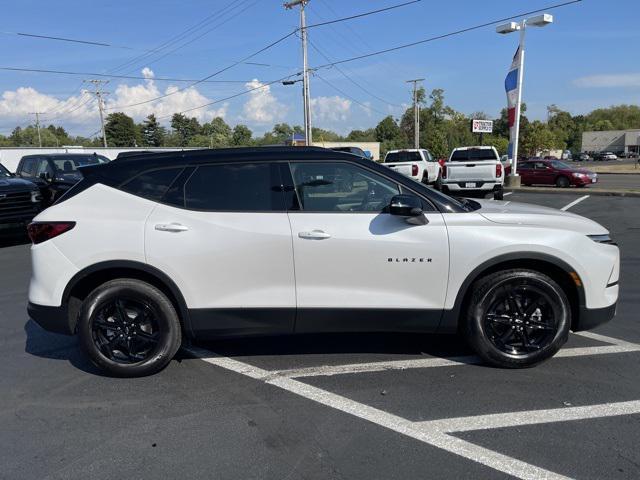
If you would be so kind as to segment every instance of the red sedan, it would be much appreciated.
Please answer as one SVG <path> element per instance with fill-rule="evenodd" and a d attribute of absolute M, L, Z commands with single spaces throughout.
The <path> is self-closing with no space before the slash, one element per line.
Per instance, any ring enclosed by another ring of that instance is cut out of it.
<path fill-rule="evenodd" d="M 519 162 L 517 168 L 518 173 L 521 177 L 521 183 L 524 185 L 555 185 L 562 188 L 568 187 L 572 185 L 578 187 L 583 187 L 589 184 L 593 184 L 597 183 L 597 174 L 588 170 L 574 167 L 558 160 L 537 160 L 531 161 Z"/>

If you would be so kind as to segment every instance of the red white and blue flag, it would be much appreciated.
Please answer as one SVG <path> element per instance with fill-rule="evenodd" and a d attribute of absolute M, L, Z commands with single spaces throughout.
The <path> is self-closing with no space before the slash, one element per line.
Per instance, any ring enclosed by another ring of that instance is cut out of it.
<path fill-rule="evenodd" d="M 521 52 L 519 47 L 518 47 L 507 75 L 505 79 L 505 88 L 507 96 L 508 106 L 508 123 L 510 134 L 510 140 L 508 148 L 508 154 L 509 158 L 513 158 L 513 147 L 516 133 L 515 131 L 516 109 L 518 98 L 518 80 L 520 64 L 520 58 Z"/>

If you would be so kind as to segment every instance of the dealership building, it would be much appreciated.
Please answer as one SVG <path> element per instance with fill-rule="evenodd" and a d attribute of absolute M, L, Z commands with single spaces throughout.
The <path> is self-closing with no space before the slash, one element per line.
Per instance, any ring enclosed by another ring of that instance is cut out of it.
<path fill-rule="evenodd" d="M 582 133 L 582 152 L 600 152 L 609 151 L 618 154 L 640 153 L 640 129 L 632 129 L 630 130 L 600 131 L 587 131 Z"/>

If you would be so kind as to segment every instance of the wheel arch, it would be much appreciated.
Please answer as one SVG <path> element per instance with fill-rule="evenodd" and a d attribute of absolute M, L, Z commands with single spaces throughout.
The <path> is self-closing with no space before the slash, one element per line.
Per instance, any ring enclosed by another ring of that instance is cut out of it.
<path fill-rule="evenodd" d="M 192 338 L 192 332 L 187 304 L 180 290 L 171 278 L 156 268 L 141 262 L 121 260 L 122 261 L 105 261 L 87 267 L 74 275 L 65 288 L 62 298 L 62 304 L 67 306 L 69 321 L 72 331 L 76 330 L 77 319 L 82 302 L 90 292 L 100 285 L 110 280 L 126 278 L 144 281 L 154 286 L 163 292 L 169 299 L 178 313 L 183 332 L 188 338 Z"/>
<path fill-rule="evenodd" d="M 579 324 L 579 311 L 586 305 L 584 288 L 581 278 L 574 268 L 560 258 L 546 254 L 534 252 L 514 252 L 495 257 L 479 265 L 468 274 L 458 291 L 454 305 L 451 310 L 445 310 L 439 327 L 439 332 L 457 332 L 463 319 L 462 315 L 472 292 L 472 287 L 475 282 L 486 275 L 499 271 L 516 268 L 524 268 L 534 270 L 548 275 L 560 285 L 569 299 L 571 307 L 571 325 L 572 329 Z"/>

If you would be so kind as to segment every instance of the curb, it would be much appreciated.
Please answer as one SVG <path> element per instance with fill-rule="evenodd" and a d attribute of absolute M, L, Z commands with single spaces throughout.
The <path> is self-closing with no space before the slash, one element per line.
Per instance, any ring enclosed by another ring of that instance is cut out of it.
<path fill-rule="evenodd" d="M 581 189 L 573 188 L 559 189 L 561 188 L 529 187 L 523 188 L 505 188 L 504 191 L 507 192 L 520 193 L 561 194 L 599 196 L 616 196 L 623 197 L 640 198 L 640 191 L 601 190 L 582 188 Z"/>
<path fill-rule="evenodd" d="M 593 171 L 598 175 L 640 175 L 640 170 L 636 171 L 638 172 L 601 172 Z"/>

